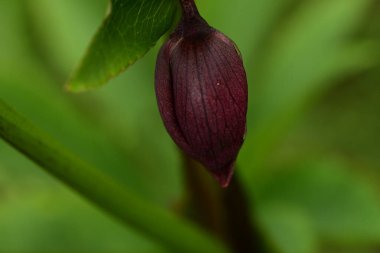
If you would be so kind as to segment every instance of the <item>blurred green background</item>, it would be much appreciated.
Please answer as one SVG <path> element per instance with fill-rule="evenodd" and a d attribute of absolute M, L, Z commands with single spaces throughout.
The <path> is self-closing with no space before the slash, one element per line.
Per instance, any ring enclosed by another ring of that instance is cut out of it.
<path fill-rule="evenodd" d="M 278 253 L 373 253 L 380 252 L 380 4 L 378 0 L 211 0 L 198 2 L 200 11 L 209 23 L 232 38 L 241 50 L 249 77 L 250 97 L 247 139 L 239 157 L 236 175 L 242 182 L 252 205 L 252 221 L 258 222 L 266 239 Z M 141 60 L 102 89 L 79 95 L 69 94 L 63 90 L 63 85 L 78 62 L 105 15 L 107 0 L 0 0 L 0 98 L 74 152 L 103 170 L 146 200 L 169 209 L 175 209 L 186 195 L 183 176 L 181 156 L 163 127 L 156 104 L 153 81 L 155 58 L 161 42 Z M 165 252 L 164 248 L 145 238 L 143 234 L 125 228 L 46 174 L 4 142 L 0 141 L 0 252 Z"/>

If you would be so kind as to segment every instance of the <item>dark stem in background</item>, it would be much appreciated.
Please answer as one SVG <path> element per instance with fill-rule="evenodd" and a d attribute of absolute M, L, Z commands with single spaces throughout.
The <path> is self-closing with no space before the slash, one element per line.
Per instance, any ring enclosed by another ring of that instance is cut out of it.
<path fill-rule="evenodd" d="M 186 154 L 182 153 L 183 160 L 186 191 L 185 207 L 186 215 L 197 222 L 204 228 L 215 235 L 220 239 L 224 240 L 228 238 L 225 233 L 226 229 L 224 219 L 223 209 L 223 205 L 220 200 L 220 192 L 217 187 L 221 187 L 215 184 L 214 179 L 210 177 L 201 165 L 187 156 Z"/>
<path fill-rule="evenodd" d="M 250 207 L 247 197 L 237 177 L 233 178 L 228 188 L 222 189 L 208 173 L 203 169 L 201 165 L 185 155 L 183 155 L 187 199 L 186 207 L 187 215 L 205 229 L 227 243 L 234 252 L 239 253 L 266 253 L 270 251 L 267 248 L 261 231 L 258 224 L 252 222 L 252 215 L 254 211 Z"/>
<path fill-rule="evenodd" d="M 264 237 L 260 227 L 256 221 L 255 212 L 249 204 L 247 197 L 238 177 L 233 177 L 229 186 L 227 189 L 222 189 L 222 199 L 226 215 L 227 232 L 230 244 L 235 251 L 239 253 L 247 252 L 258 253 L 268 253 L 269 251 L 265 244 L 266 240 Z"/>

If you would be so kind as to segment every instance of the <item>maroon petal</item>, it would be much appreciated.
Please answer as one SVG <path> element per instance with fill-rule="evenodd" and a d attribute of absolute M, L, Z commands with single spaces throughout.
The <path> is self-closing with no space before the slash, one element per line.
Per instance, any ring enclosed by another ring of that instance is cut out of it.
<path fill-rule="evenodd" d="M 178 40 L 174 38 L 168 41 L 161 49 L 158 56 L 156 64 L 155 79 L 155 89 L 159 110 L 165 126 L 168 132 L 177 145 L 188 154 L 191 154 L 192 152 L 189 146 L 184 138 L 182 131 L 179 127 L 175 111 L 173 93 L 173 87 L 172 82 L 171 71 L 169 63 L 169 54 L 171 49 L 173 45 Z"/>

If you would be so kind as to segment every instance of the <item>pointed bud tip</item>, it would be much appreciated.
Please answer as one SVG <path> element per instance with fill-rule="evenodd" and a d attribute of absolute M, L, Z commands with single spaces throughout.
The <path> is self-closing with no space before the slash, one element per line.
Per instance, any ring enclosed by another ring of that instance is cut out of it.
<path fill-rule="evenodd" d="M 211 172 L 214 177 L 218 182 L 222 188 L 227 188 L 229 185 L 231 181 L 234 171 L 234 163 L 231 164 L 222 170 L 220 171 Z"/>

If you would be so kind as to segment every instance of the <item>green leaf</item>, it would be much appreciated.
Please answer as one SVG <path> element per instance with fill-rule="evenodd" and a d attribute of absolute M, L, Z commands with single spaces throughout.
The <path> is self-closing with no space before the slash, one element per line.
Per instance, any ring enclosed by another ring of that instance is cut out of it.
<path fill-rule="evenodd" d="M 314 253 L 318 252 L 318 242 L 316 233 L 309 216 L 300 208 L 291 204 L 279 201 L 257 207 L 258 213 L 258 220 L 267 236 L 270 245 L 274 252 L 283 253 Z"/>
<path fill-rule="evenodd" d="M 333 160 L 328 160 L 324 162 L 314 162 L 293 166 L 278 173 L 265 183 L 266 184 L 258 194 L 259 201 L 266 204 L 280 201 L 300 208 L 310 219 L 320 238 L 330 245 L 341 247 L 376 246 L 380 241 L 380 206 L 376 189 L 369 180 L 355 172 L 352 172 L 351 168 L 342 162 Z"/>
<path fill-rule="evenodd" d="M 353 41 L 350 35 L 355 31 L 357 24 L 363 20 L 372 0 L 352 0 L 349 5 L 346 0 L 334 0 L 330 1 L 307 1 L 300 6 L 297 11 L 277 34 L 260 66 L 256 71 L 255 87 L 250 104 L 249 116 L 248 126 L 251 130 L 247 135 L 246 143 L 241 153 L 242 168 L 246 178 L 254 180 L 260 178 L 254 168 L 261 169 L 278 142 L 284 137 L 288 130 L 318 98 L 333 86 L 335 78 L 361 71 L 374 65 L 374 48 L 371 44 Z"/>
<path fill-rule="evenodd" d="M 134 194 L 117 183 L 98 169 L 88 164 L 64 148 L 49 136 L 22 117 L 15 112 L 0 100 L 0 137 L 5 140 L 49 173 L 69 186 L 88 200 L 112 215 L 122 223 L 128 227 L 132 227 L 169 249 L 175 252 L 229 252 L 222 244 L 194 225 L 172 214 L 165 210 L 140 199 Z"/>
<path fill-rule="evenodd" d="M 66 78 L 73 68 L 80 60 L 88 46 L 89 42 L 96 32 L 104 17 L 104 11 L 107 7 L 109 0 L 80 0 L 82 1 L 74 0 L 57 1 L 45 0 L 21 0 L 19 4 L 22 10 L 24 18 L 22 20 L 26 29 L 24 30 L 32 42 L 32 48 L 46 65 L 46 69 L 51 70 L 52 66 L 61 75 Z"/>
<path fill-rule="evenodd" d="M 0 182 L 1 186 L 0 203 L 0 252 L 17 252 L 21 253 L 38 252 L 59 252 L 63 253 L 76 252 L 138 252 L 163 253 L 168 251 L 130 229 L 126 228 L 116 221 L 111 219 L 79 196 L 62 185 L 52 181 L 48 176 L 45 177 L 47 181 L 37 178 L 38 174 L 34 169 L 34 176 L 15 175 L 12 167 L 3 168 L 0 163 Z M 32 169 L 30 165 L 27 169 Z"/>
<path fill-rule="evenodd" d="M 173 0 L 111 0 L 111 11 L 93 40 L 81 64 L 66 86 L 69 90 L 78 92 L 99 87 L 134 63 L 146 53 L 171 26 L 174 20 L 177 8 L 177 2 Z"/>
<path fill-rule="evenodd" d="M 236 2 L 227 0 L 198 1 L 198 5 L 202 14 L 212 26 L 222 31 L 234 40 L 242 54 L 243 58 L 248 60 L 245 64 L 247 68 L 253 60 L 249 58 L 254 58 L 255 63 L 257 60 L 257 54 L 264 51 L 261 46 L 263 42 L 274 29 L 273 27 L 281 16 L 281 14 L 294 0 L 280 0 L 268 2 L 267 0 L 240 0 L 238 5 Z M 229 17 L 223 19 L 219 17 Z M 253 55 L 255 57 L 249 57 Z"/>

